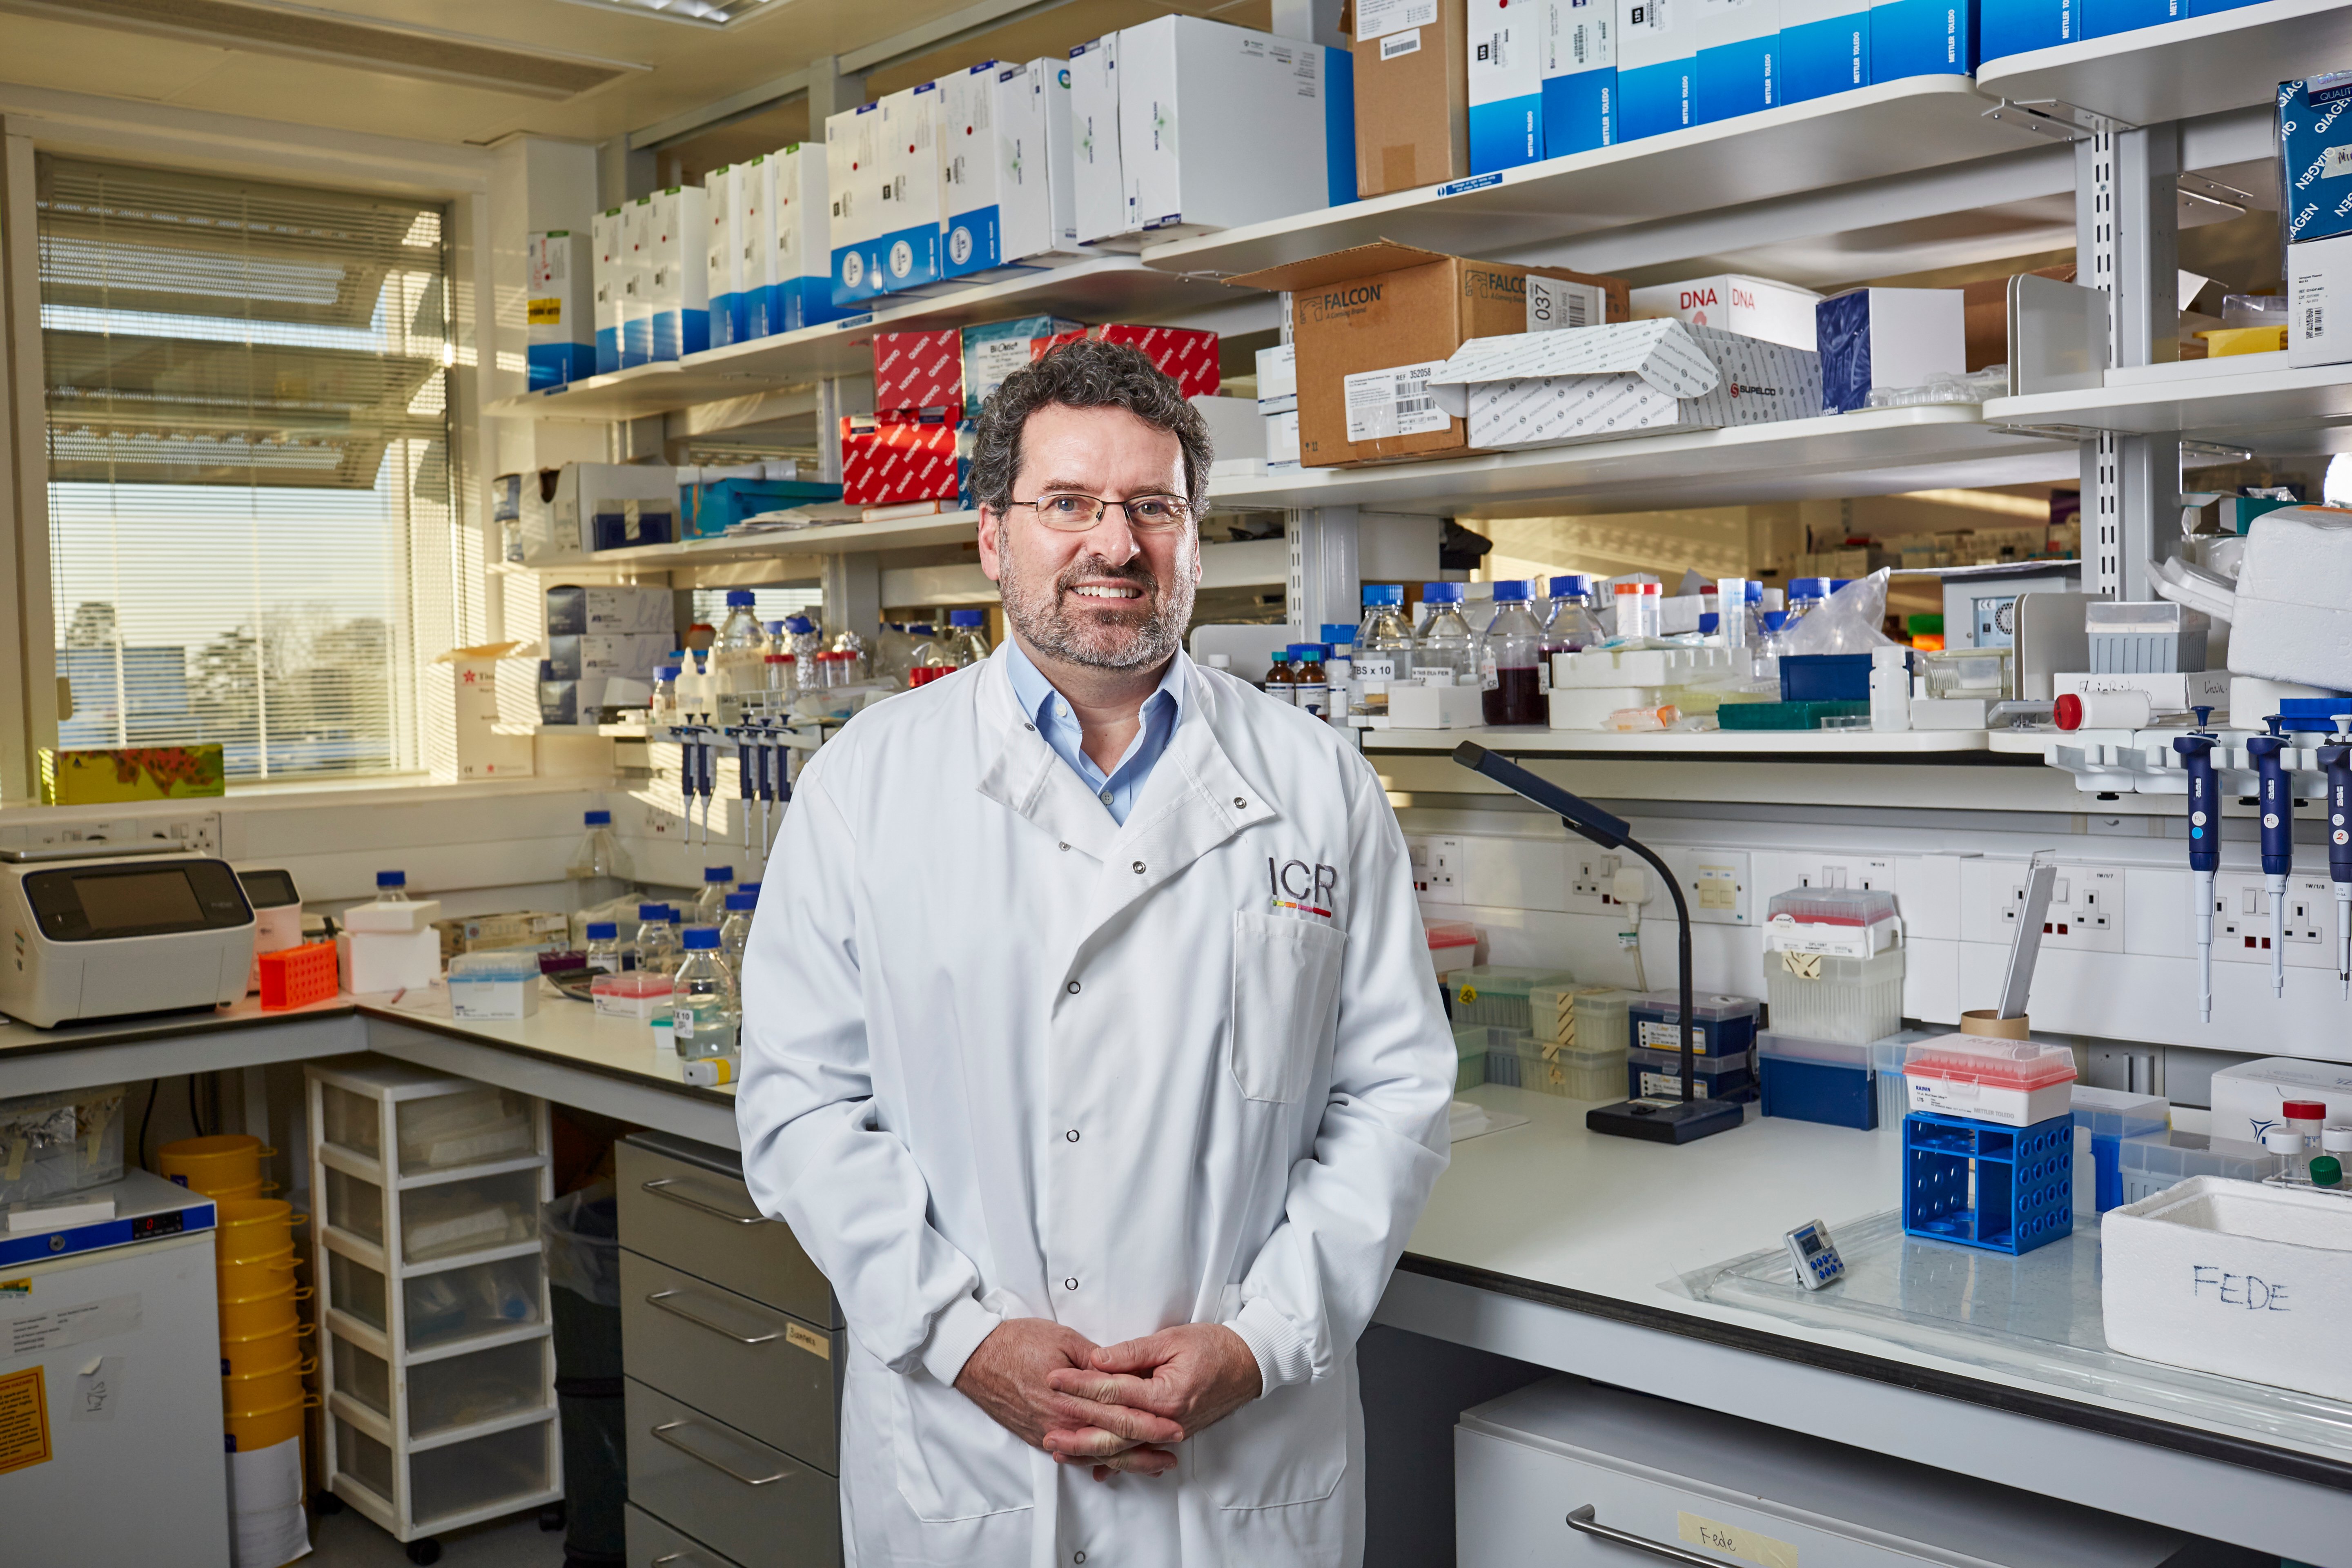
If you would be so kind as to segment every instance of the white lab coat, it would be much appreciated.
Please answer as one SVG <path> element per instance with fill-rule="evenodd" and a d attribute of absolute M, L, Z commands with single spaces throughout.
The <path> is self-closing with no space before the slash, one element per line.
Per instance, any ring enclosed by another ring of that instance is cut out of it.
<path fill-rule="evenodd" d="M 833 1283 L 850 1331 L 839 1467 L 850 1563 L 1153 1568 L 1181 1563 L 1349 1564 L 1361 1556 L 1362 1441 L 1353 1351 L 1447 1154 L 1446 1116 L 1456 1061 L 1436 995 L 1401 833 L 1373 769 L 1327 724 L 1189 660 L 1181 721 L 1122 826 L 1025 720 L 998 658 L 866 711 L 814 757 L 798 784 L 745 956 L 743 1070 L 737 1111 L 751 1194 L 788 1225 Z M 1231 1324 L 1260 1359 L 1263 1397 L 1182 1444 L 1174 1473 L 1099 1482 L 1025 1446 L 951 1386 L 970 1352 L 1005 1317 L 1051 1317 L 1105 1344 L 1189 1321 Z"/>

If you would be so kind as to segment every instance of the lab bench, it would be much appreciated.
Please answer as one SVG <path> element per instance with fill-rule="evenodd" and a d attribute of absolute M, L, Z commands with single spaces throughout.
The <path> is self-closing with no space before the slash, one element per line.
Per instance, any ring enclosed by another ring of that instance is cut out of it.
<path fill-rule="evenodd" d="M 1886 1236 L 1883 1217 L 1897 1199 L 1901 1136 L 1757 1116 L 1736 1132 L 1681 1148 L 1589 1136 L 1583 1101 L 1489 1085 L 1465 1096 L 1527 1121 L 1458 1143 L 1376 1316 L 1394 1329 L 2126 1516 L 2320 1564 L 2345 1563 L 2343 1522 L 2352 1516 L 2352 1408 L 2112 1355 L 2080 1320 L 2096 1296 L 2092 1229 L 2018 1259 Z M 836 1377 L 846 1342 L 829 1297 L 798 1249 L 748 1276 L 730 1272 L 743 1246 L 697 1240 L 688 1219 L 725 1237 L 757 1228 L 728 1156 L 737 1146 L 731 1089 L 690 1087 L 638 1026 L 552 1001 L 520 1023 L 458 1023 L 431 1011 L 428 997 L 340 999 L 300 1011 L 263 1015 L 248 1005 L 209 1015 L 40 1030 L 0 1026 L 0 1082 L 13 1094 L 369 1052 L 603 1114 L 650 1130 L 622 1158 L 653 1163 L 628 1205 L 658 1203 L 642 1185 L 667 1175 L 718 1215 L 670 1202 L 650 1247 L 625 1210 L 622 1236 L 631 1276 L 729 1309 L 703 1312 L 746 1340 L 786 1330 L 772 1376 L 793 1402 L 739 1426 L 688 1400 L 710 1376 L 718 1331 L 665 1344 L 648 1382 L 630 1350 L 630 1430 L 678 1421 L 646 1454 L 647 1506 L 631 1478 L 633 1545 L 667 1542 L 702 1496 L 774 1491 L 772 1521 L 737 1521 L 747 1542 L 828 1521 L 835 1483 L 818 1418 L 829 1389 L 812 1345 L 823 1342 Z M 1832 1302 L 1776 1279 L 1782 1233 L 1810 1219 L 1827 1221 L 1856 1274 Z M 1999 1321 L 1981 1314 L 1994 1300 L 2020 1309 Z"/>

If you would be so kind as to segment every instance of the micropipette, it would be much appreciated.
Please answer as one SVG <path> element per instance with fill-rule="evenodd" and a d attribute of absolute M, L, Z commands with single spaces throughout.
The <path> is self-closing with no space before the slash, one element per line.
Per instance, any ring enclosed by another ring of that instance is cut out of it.
<path fill-rule="evenodd" d="M 2273 920 L 2272 951 L 2273 996 L 2284 998 L 2286 879 L 2292 868 L 2292 802 L 2283 754 L 2287 743 L 2279 733 L 2280 717 L 2274 714 L 2267 721 L 2271 733 L 2249 738 L 2247 749 L 2257 769 L 2261 859 Z"/>
<path fill-rule="evenodd" d="M 2197 710 L 2198 730 L 2174 739 L 2173 745 L 2188 774 L 2188 815 L 2190 865 L 2195 875 L 2197 904 L 2196 927 L 2200 963 L 2199 990 L 2201 1019 L 2210 1022 L 2211 1016 L 2211 964 L 2214 904 L 2214 879 L 2219 861 L 2220 814 L 2211 754 L 2217 738 L 2205 729 L 2211 709 L 2200 706 Z"/>
<path fill-rule="evenodd" d="M 730 731 L 736 742 L 741 822 L 742 847 L 748 856 L 751 848 L 751 804 L 754 797 L 753 769 L 754 760 L 749 726 L 744 726 Z"/>
<path fill-rule="evenodd" d="M 2327 846 L 2330 873 L 2336 910 L 2336 944 L 2343 998 L 2352 1001 L 2352 825 L 2346 820 L 2352 816 L 2352 713 L 2335 715 L 2336 742 L 2318 749 L 2317 761 L 2326 773 Z"/>

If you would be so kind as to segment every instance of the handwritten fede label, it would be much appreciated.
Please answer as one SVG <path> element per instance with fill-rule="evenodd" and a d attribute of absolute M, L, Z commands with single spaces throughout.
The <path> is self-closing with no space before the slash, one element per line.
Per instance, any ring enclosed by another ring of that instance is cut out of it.
<path fill-rule="evenodd" d="M 2192 1296 L 2197 1300 L 2218 1303 L 2221 1306 L 2256 1311 L 2290 1311 L 2290 1289 L 2285 1284 L 2264 1280 L 2261 1276 L 2231 1272 L 2212 1265 L 2193 1265 L 2192 1269 Z"/>

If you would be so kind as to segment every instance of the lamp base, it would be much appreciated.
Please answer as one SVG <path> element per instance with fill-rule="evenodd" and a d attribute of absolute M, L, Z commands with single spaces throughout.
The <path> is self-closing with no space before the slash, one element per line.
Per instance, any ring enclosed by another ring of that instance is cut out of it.
<path fill-rule="evenodd" d="M 1632 1100 L 1594 1108 L 1587 1112 L 1586 1126 L 1590 1132 L 1675 1144 L 1681 1144 L 1740 1127 L 1745 1117 L 1741 1104 L 1727 1100 L 1695 1100 L 1687 1101 Z"/>

